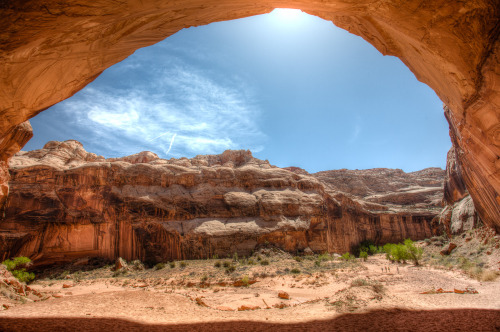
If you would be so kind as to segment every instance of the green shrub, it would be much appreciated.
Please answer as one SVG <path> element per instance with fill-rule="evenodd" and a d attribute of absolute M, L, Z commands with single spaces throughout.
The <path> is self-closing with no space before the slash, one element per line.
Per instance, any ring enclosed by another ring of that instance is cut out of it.
<path fill-rule="evenodd" d="M 423 253 L 423 249 L 419 247 L 416 247 L 411 239 L 407 239 L 404 241 L 404 245 L 406 248 L 408 258 L 412 260 L 415 264 L 415 265 L 419 265 L 419 261 L 422 257 Z"/>
<path fill-rule="evenodd" d="M 245 276 L 243 276 L 241 280 L 244 287 L 248 287 L 249 285 L 249 278 L 246 274 Z"/>
<path fill-rule="evenodd" d="M 233 261 L 236 262 L 238 261 L 238 254 L 236 251 L 233 256 Z"/>
<path fill-rule="evenodd" d="M 321 265 L 321 260 L 316 260 L 314 263 L 316 267 L 320 267 Z"/>
<path fill-rule="evenodd" d="M 262 266 L 265 266 L 269 265 L 269 261 L 267 260 L 261 260 L 260 263 Z"/>
<path fill-rule="evenodd" d="M 348 252 L 344 253 L 340 258 L 341 260 L 348 261 L 354 259 L 355 257 L 353 256 Z"/>
<path fill-rule="evenodd" d="M 376 247 L 378 246 L 373 245 L 369 245 L 368 252 L 371 256 L 372 255 L 379 253 L 379 248 Z"/>
<path fill-rule="evenodd" d="M 227 267 L 231 266 L 231 262 L 228 261 L 224 261 L 223 263 L 223 267 L 225 268 L 229 268 Z"/>
<path fill-rule="evenodd" d="M 27 272 L 24 267 L 23 269 L 17 270 L 13 270 L 12 273 L 14 277 L 16 277 L 19 281 L 28 283 L 35 279 L 35 274 L 32 272 Z"/>
<path fill-rule="evenodd" d="M 359 278 L 354 280 L 351 283 L 351 287 L 355 287 L 368 286 L 369 284 L 369 282 L 368 281 L 364 279 Z"/>
<path fill-rule="evenodd" d="M 406 263 L 407 260 L 411 260 L 416 264 L 414 265 L 419 265 L 419 262 L 422 257 L 423 253 L 423 249 L 415 246 L 411 239 L 406 239 L 403 244 L 391 244 L 389 243 L 384 245 L 383 249 L 386 254 L 386 258 L 391 261 L 401 262 Z"/>
<path fill-rule="evenodd" d="M 331 256 L 327 253 L 325 251 L 325 253 L 318 255 L 318 261 L 327 261 L 331 260 Z"/>
<path fill-rule="evenodd" d="M 176 267 L 176 263 L 177 262 L 173 261 L 169 263 L 170 268 L 175 268 Z"/>
<path fill-rule="evenodd" d="M 159 263 L 154 266 L 154 270 L 160 270 L 164 268 L 165 268 L 166 264 L 165 266 L 165 263 Z"/>
<path fill-rule="evenodd" d="M 247 262 L 248 264 L 249 265 L 255 265 L 256 264 L 254 260 L 250 258 L 250 260 L 249 258 Z"/>
<path fill-rule="evenodd" d="M 226 267 L 225 271 L 228 275 L 229 274 L 235 271 L 236 269 L 237 268 L 233 265 L 229 265 L 231 266 Z"/>
<path fill-rule="evenodd" d="M 35 279 L 35 274 L 31 272 L 26 272 L 26 268 L 30 265 L 31 261 L 28 257 L 20 256 L 21 257 L 16 257 L 12 260 L 8 259 L 1 263 L 6 266 L 7 270 L 9 270 L 19 281 L 24 282 L 29 282 Z"/>
<path fill-rule="evenodd" d="M 363 261 L 366 261 L 368 257 L 368 252 L 366 251 L 361 251 L 359 255 L 359 258 L 363 259 Z"/>
<path fill-rule="evenodd" d="M 297 268 L 293 268 L 290 272 L 293 274 L 300 274 L 301 271 Z"/>
<path fill-rule="evenodd" d="M 405 263 L 409 259 L 409 255 L 406 246 L 402 244 L 391 244 L 389 243 L 384 245 L 383 249 L 386 254 L 386 258 L 391 261 L 401 262 Z"/>
<path fill-rule="evenodd" d="M 183 268 L 184 268 L 188 265 L 187 264 L 185 261 L 181 261 L 180 263 L 180 267 Z"/>
<path fill-rule="evenodd" d="M 298 262 L 302 262 L 302 258 L 298 256 L 296 256 L 295 255 L 294 260 Z"/>
<path fill-rule="evenodd" d="M 392 254 L 398 262 L 400 261 L 404 263 L 409 259 L 409 255 L 406 246 L 402 244 L 398 244 L 393 247 L 393 252 Z"/>

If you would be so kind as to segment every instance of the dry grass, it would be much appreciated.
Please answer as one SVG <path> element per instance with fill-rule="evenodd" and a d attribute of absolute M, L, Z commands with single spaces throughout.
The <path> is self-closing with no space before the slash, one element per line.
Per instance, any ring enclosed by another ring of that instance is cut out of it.
<path fill-rule="evenodd" d="M 483 281 L 495 281 L 498 277 L 498 273 L 494 271 L 490 270 L 484 270 L 479 276 L 478 280 Z"/>

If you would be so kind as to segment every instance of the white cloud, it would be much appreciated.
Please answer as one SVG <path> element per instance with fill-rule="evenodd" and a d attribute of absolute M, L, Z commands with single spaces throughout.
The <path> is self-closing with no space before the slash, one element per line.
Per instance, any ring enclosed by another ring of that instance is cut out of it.
<path fill-rule="evenodd" d="M 147 85 L 138 84 L 132 88 L 122 89 L 110 87 L 100 89 L 88 87 L 73 98 L 68 100 L 62 105 L 85 130 L 90 132 L 92 146 L 85 147 L 90 151 L 113 156 L 132 154 L 144 150 L 150 150 L 164 157 L 171 151 L 172 156 L 189 156 L 200 154 L 220 153 L 226 149 L 250 149 L 256 151 L 262 151 L 265 137 L 256 124 L 261 112 L 256 106 L 244 83 L 239 81 L 220 83 L 209 77 L 202 71 L 178 65 L 174 65 L 167 69 L 157 70 L 154 76 L 149 79 Z"/>

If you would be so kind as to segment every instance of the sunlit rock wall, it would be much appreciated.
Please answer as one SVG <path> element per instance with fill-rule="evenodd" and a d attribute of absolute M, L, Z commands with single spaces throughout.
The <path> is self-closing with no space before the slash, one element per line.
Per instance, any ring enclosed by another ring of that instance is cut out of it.
<path fill-rule="evenodd" d="M 54 104 L 72 95 L 97 77 L 103 70 L 124 59 L 138 49 L 155 43 L 186 27 L 266 13 L 277 7 L 297 8 L 331 21 L 338 26 L 362 37 L 384 54 L 397 56 L 409 67 L 419 80 L 429 85 L 449 108 L 447 115 L 456 149 L 457 159 L 461 166 L 464 182 L 483 221 L 500 232 L 500 48 L 500 7 L 497 0 L 446 1 L 396 0 L 381 1 L 367 0 L 284 1 L 263 0 L 241 1 L 224 0 L 210 1 L 189 0 L 177 1 L 150 0 L 108 1 L 82 1 L 27 0 L 23 1 L 3 1 L 0 5 L 0 104 L 0 142 L 7 140 L 13 128 Z M 5 168 L 0 167 L 1 201 L 5 201 L 6 181 Z M 1 159 L 6 160 L 10 156 L 0 151 Z"/>
<path fill-rule="evenodd" d="M 363 240 L 371 240 L 377 243 L 396 242 L 408 237 L 422 239 L 432 235 L 431 222 L 437 212 L 428 211 L 420 213 L 408 212 L 375 214 L 363 209 L 361 205 L 341 193 L 329 194 L 320 180 L 308 175 L 299 175 L 254 158 L 249 151 L 227 151 L 222 154 L 165 160 L 147 152 L 127 157 L 108 159 L 86 152 L 78 141 L 49 142 L 44 149 L 20 153 L 11 160 L 10 194 L 0 224 L 0 258 L 22 255 L 30 256 L 38 264 L 50 264 L 70 261 L 79 257 L 94 256 L 112 258 L 140 259 L 151 263 L 175 259 L 206 258 L 214 255 L 227 256 L 237 252 L 241 255 L 248 255 L 260 244 L 268 242 L 291 252 L 303 250 L 308 247 L 317 252 L 344 252 L 352 250 Z"/>

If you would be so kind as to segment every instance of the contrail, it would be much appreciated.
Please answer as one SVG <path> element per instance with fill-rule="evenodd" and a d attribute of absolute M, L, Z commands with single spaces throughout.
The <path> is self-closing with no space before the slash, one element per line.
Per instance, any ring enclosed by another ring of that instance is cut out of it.
<path fill-rule="evenodd" d="M 164 133 L 163 133 L 156 137 L 149 140 L 149 142 L 153 141 L 169 133 L 168 131 Z"/>
<path fill-rule="evenodd" d="M 172 138 L 168 149 L 165 155 L 165 156 L 168 155 L 168 154 L 170 151 L 172 147 L 174 141 L 177 134 L 175 133 Z"/>

